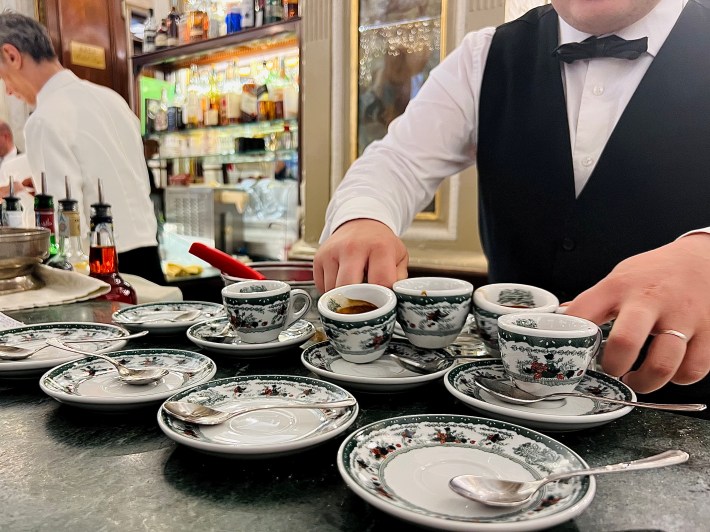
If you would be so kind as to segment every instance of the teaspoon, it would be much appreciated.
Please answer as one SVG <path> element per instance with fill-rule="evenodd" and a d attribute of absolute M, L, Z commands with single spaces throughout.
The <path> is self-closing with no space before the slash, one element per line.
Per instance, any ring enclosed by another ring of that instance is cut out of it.
<path fill-rule="evenodd" d="M 659 454 L 638 460 L 593 468 L 556 473 L 535 481 L 516 481 L 476 475 L 462 475 L 454 477 L 449 481 L 449 487 L 455 492 L 469 499 L 491 506 L 505 507 L 518 505 L 528 502 L 539 489 L 549 483 L 573 477 L 657 468 L 686 462 L 689 457 L 688 453 L 678 450 L 670 450 Z"/>
<path fill-rule="evenodd" d="M 119 374 L 119 379 L 127 384 L 136 385 L 143 385 L 151 383 L 161 379 L 169 373 L 169 369 L 163 368 L 133 369 L 125 366 L 112 358 L 102 354 L 94 352 L 87 352 L 71 348 L 55 338 L 47 340 L 47 344 L 57 348 L 80 354 L 89 357 L 93 356 L 102 359 L 115 367 Z"/>
<path fill-rule="evenodd" d="M 169 316 L 149 316 L 145 318 L 124 318 L 125 323 L 136 324 L 167 322 L 188 322 L 193 321 L 201 315 L 202 311 L 198 309 L 184 311 L 171 317 Z M 124 321 L 119 319 L 119 322 Z"/>
<path fill-rule="evenodd" d="M 599 401 L 636 407 L 640 407 L 660 410 L 681 411 L 702 411 L 708 407 L 704 404 L 670 404 L 638 402 L 598 396 L 579 392 L 560 392 L 544 396 L 537 396 L 514 386 L 502 380 L 486 378 L 477 376 L 474 379 L 474 383 L 482 389 L 495 396 L 505 401 L 515 404 L 527 404 L 564 397 L 579 397 Z"/>
<path fill-rule="evenodd" d="M 356 400 L 352 398 L 339 401 L 323 402 L 295 402 L 253 405 L 254 406 L 242 406 L 232 411 L 221 411 L 204 405 L 182 401 L 168 401 L 162 405 L 162 409 L 170 415 L 184 422 L 203 425 L 217 425 L 237 416 L 256 411 L 270 409 L 288 409 L 295 408 L 318 409 L 330 409 L 350 407 L 356 405 Z"/>
<path fill-rule="evenodd" d="M 419 374 L 429 374 L 438 372 L 449 367 L 449 361 L 460 358 L 472 358 L 467 355 L 446 355 L 434 360 L 423 361 L 408 357 L 404 355 L 392 353 L 386 353 L 385 356 L 389 357 L 396 361 L 403 368 Z"/>
<path fill-rule="evenodd" d="M 22 347 L 17 345 L 0 345 L 0 360 L 6 360 L 13 361 L 22 360 L 30 357 L 41 350 L 45 349 L 50 346 L 48 338 L 42 346 L 34 349 Z M 65 340 L 66 343 L 89 343 L 112 342 L 131 339 L 141 337 L 147 335 L 149 331 L 142 331 L 135 334 L 127 335 L 120 337 L 95 339 L 73 340 Z M 93 354 L 91 353 L 81 352 L 87 354 Z"/>

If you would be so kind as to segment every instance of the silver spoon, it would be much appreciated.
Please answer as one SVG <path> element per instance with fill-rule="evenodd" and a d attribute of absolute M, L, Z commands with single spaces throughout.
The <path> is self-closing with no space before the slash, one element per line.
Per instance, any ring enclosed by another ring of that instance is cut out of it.
<path fill-rule="evenodd" d="M 126 323 L 137 324 L 160 322 L 179 322 L 183 321 L 187 322 L 192 321 L 199 317 L 202 311 L 198 309 L 183 311 L 179 314 L 171 317 L 162 316 L 153 316 L 145 318 L 139 318 L 135 319 L 131 318 L 123 318 Z M 118 322 L 123 321 L 119 319 Z"/>
<path fill-rule="evenodd" d="M 30 357 L 39 351 L 45 349 L 50 346 L 49 339 L 45 339 L 42 346 L 34 349 L 22 347 L 15 345 L 0 345 L 0 360 L 8 360 L 13 361 L 22 360 Z M 66 343 L 88 343 L 113 342 L 141 337 L 147 335 L 150 331 L 143 331 L 134 334 L 111 338 L 75 340 L 65 340 Z"/>
<path fill-rule="evenodd" d="M 356 400 L 352 398 L 339 401 L 325 402 L 296 402 L 264 404 L 249 406 L 243 406 L 229 412 L 217 410 L 207 406 L 183 401 L 168 401 L 162 405 L 162 409 L 170 415 L 185 422 L 203 425 L 215 425 L 220 424 L 234 417 L 255 411 L 270 409 L 288 409 L 295 408 L 318 409 L 330 409 L 350 407 L 356 405 Z"/>
<path fill-rule="evenodd" d="M 546 484 L 576 476 L 582 476 L 638 470 L 657 468 L 683 463 L 687 461 L 689 457 L 688 453 L 678 450 L 672 450 L 639 460 L 592 468 L 556 473 L 534 481 L 515 481 L 475 475 L 462 475 L 454 477 L 449 481 L 449 487 L 455 492 L 469 499 L 491 506 L 507 507 L 519 505 L 528 502 L 537 491 Z"/>
<path fill-rule="evenodd" d="M 560 392 L 545 396 L 537 396 L 514 386 L 503 380 L 486 378 L 477 376 L 474 379 L 474 383 L 482 389 L 495 396 L 507 402 L 515 404 L 528 404 L 563 397 L 577 397 L 590 399 L 605 402 L 630 406 L 673 411 L 702 411 L 708 407 L 704 404 L 673 404 L 649 403 L 623 400 L 605 397 L 599 397 L 595 395 L 576 392 Z"/>
<path fill-rule="evenodd" d="M 47 340 L 47 344 L 57 348 L 80 354 L 89 357 L 93 356 L 101 359 L 107 362 L 116 368 L 119 374 L 119 379 L 127 384 L 136 385 L 142 385 L 154 382 L 162 378 L 168 374 L 169 370 L 165 368 L 133 369 L 127 367 L 108 356 L 94 352 L 87 352 L 72 348 L 64 344 L 56 338 Z"/>

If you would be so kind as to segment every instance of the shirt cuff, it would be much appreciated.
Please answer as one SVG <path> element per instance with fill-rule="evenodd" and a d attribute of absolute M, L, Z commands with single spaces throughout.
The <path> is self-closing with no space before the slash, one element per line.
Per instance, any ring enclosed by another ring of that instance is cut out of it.
<path fill-rule="evenodd" d="M 398 224 L 392 217 L 387 215 L 390 208 L 386 204 L 375 198 L 369 197 L 359 197 L 350 199 L 337 206 L 336 212 L 328 216 L 326 220 L 326 224 L 320 238 L 321 245 L 338 227 L 347 222 L 356 219 L 370 219 L 378 221 L 386 225 L 398 236 Z"/>
<path fill-rule="evenodd" d="M 710 234 L 710 227 L 705 227 L 707 228 L 703 228 L 690 231 L 683 234 L 679 236 L 676 240 L 693 234 L 706 233 Z"/>

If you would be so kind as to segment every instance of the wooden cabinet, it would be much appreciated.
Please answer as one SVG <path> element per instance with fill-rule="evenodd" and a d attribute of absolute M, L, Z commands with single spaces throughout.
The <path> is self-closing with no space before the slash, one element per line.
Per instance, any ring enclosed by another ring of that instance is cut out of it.
<path fill-rule="evenodd" d="M 128 101 L 129 89 L 128 85 L 127 40 L 122 0 L 43 0 L 40 4 L 40 18 L 47 28 L 60 61 L 64 67 L 73 71 L 78 77 L 110 88 L 120 94 Z"/>

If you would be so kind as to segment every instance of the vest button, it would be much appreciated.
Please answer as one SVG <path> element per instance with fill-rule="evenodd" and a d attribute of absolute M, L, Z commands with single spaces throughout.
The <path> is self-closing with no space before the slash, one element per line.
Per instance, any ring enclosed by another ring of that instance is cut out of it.
<path fill-rule="evenodd" d="M 562 249 L 566 251 L 570 251 L 574 250 L 576 246 L 576 242 L 572 238 L 568 237 L 564 237 L 562 240 Z"/>

